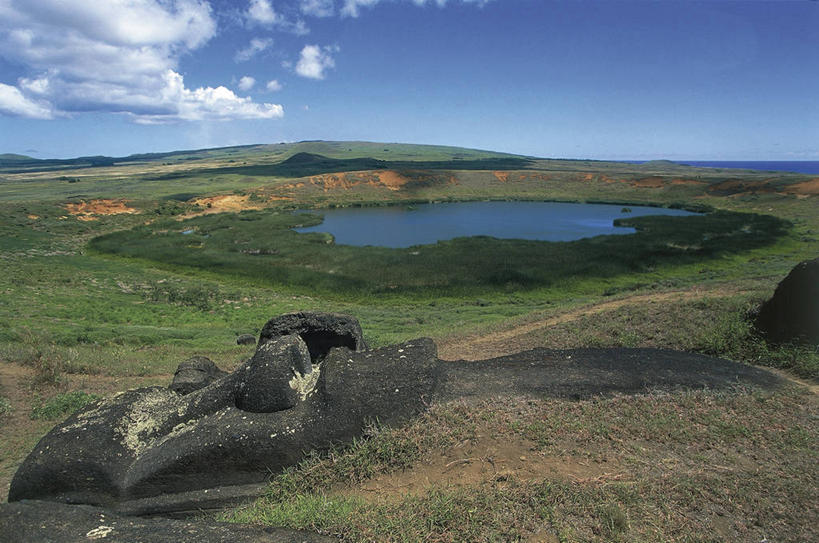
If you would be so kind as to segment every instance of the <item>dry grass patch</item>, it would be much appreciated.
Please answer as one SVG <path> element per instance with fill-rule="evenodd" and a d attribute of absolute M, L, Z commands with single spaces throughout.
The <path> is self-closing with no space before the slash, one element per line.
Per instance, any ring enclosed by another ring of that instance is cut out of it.
<path fill-rule="evenodd" d="M 228 516 L 230 520 L 312 529 L 350 541 L 698 541 L 807 541 L 819 538 L 819 521 L 814 495 L 817 484 L 817 405 L 815 396 L 802 390 L 784 390 L 773 394 L 741 389 L 724 392 L 705 391 L 649 394 L 584 400 L 496 400 L 473 404 L 457 403 L 434 407 L 425 417 L 403 429 L 378 431 L 352 447 L 313 458 L 273 480 L 267 497 Z M 532 470 L 502 468 L 497 460 L 517 455 L 517 467 L 529 462 Z M 459 475 L 447 478 L 447 468 Z"/>

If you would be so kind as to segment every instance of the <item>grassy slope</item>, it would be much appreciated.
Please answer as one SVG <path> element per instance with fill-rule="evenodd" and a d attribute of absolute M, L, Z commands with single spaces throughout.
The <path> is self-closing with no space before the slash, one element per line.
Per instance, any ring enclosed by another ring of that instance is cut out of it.
<path fill-rule="evenodd" d="M 187 153 L 135 160 L 118 166 L 30 173 L 0 173 L 0 359 L 11 367 L 26 365 L 29 376 L 19 383 L 17 410 L 34 408 L 55 394 L 80 388 L 100 393 L 130 386 L 139 378 L 163 382 L 182 359 L 199 353 L 229 369 L 250 353 L 232 342 L 238 333 L 256 332 L 271 315 L 302 309 L 341 311 L 359 316 L 369 340 L 376 346 L 426 334 L 443 341 L 571 312 L 575 308 L 608 300 L 663 292 L 707 290 L 710 296 L 702 302 L 667 301 L 660 307 L 637 303 L 531 334 L 516 346 L 655 345 L 692 349 L 759 363 L 796 367 L 803 375 L 816 375 L 816 353 L 801 351 L 770 351 L 751 337 L 743 318 L 746 311 L 767 296 L 796 262 L 818 255 L 816 199 L 761 192 L 728 197 L 707 190 L 727 180 L 764 181 L 771 176 L 750 173 L 576 161 L 537 161 L 533 170 L 513 170 L 503 181 L 491 171 L 402 172 L 405 177 L 421 181 L 396 190 L 361 183 L 343 191 L 284 177 L 250 176 L 212 170 L 274 163 L 302 151 L 342 159 L 365 156 L 392 161 L 479 160 L 506 156 L 451 148 L 362 143 L 312 142 Z M 89 253 L 85 244 L 96 234 L 121 230 L 190 210 L 189 197 L 215 193 L 232 194 L 279 207 L 494 198 L 672 204 L 693 202 L 726 210 L 769 214 L 795 223 L 791 232 L 772 243 L 690 262 L 666 261 L 637 271 L 600 276 L 569 277 L 547 285 L 433 295 L 414 293 L 326 296 L 298 287 L 271 287 L 245 276 Z M 479 538 L 510 526 L 524 534 L 547 527 L 567 540 L 652 539 L 652 534 L 674 534 L 675 540 L 708 540 L 700 535 L 709 518 L 683 495 L 663 504 L 662 494 L 669 489 L 706 492 L 717 506 L 738 512 L 735 499 L 709 490 L 729 482 L 751 507 L 755 500 L 768 500 L 781 516 L 772 532 L 794 541 L 814 513 L 800 496 L 813 483 L 785 480 L 786 489 L 767 499 L 762 484 L 748 483 L 743 474 L 709 482 L 656 472 L 637 472 L 637 483 L 601 482 L 579 487 L 546 479 L 514 485 L 481 484 L 465 489 L 433 489 L 397 506 L 375 509 L 346 534 L 379 538 L 384 526 L 406 526 L 410 512 L 445 515 L 436 523 L 406 528 L 410 533 L 437 534 L 438 540 L 457 539 L 457 527 L 446 518 L 475 518 L 463 526 Z M 19 445 L 0 447 L 0 478 L 7 479 L 31 442 L 47 425 L 20 425 L 21 419 L 0 414 L 0 425 Z M 125 197 L 141 214 L 99 216 L 85 223 L 65 211 L 64 201 Z M 815 418 L 767 409 L 758 411 L 759 425 L 777 427 L 815 443 Z M 797 445 L 774 457 L 761 454 L 761 470 L 808 461 Z M 723 539 L 742 541 L 763 529 L 741 514 Z M 739 391 L 734 399 L 699 397 L 717 412 L 734 413 L 731 402 L 746 402 L 754 396 Z M 638 436 L 654 427 L 652 421 L 639 421 L 624 429 L 631 447 L 645 446 Z M 640 188 L 638 181 L 657 175 L 701 182 Z M 336 523 L 321 521 L 328 531 L 342 531 L 356 505 L 343 500 L 332 506 L 347 510 Z M 658 458 L 669 451 L 686 463 L 697 457 L 681 443 L 670 448 L 660 442 Z M 699 447 L 709 447 L 694 421 L 679 422 Z M 498 499 L 513 504 L 515 519 L 499 518 L 493 505 Z M 779 437 L 756 446 L 750 437 L 741 447 L 771 451 L 783 443 Z M 658 399 L 662 409 L 688 409 L 685 398 Z M 772 181 L 780 187 L 805 180 L 805 176 L 785 175 Z M 583 408 L 547 405 L 542 421 L 557 416 L 548 409 Z M 579 422 L 581 430 L 597 427 L 593 418 Z M 259 511 L 256 521 L 274 513 Z M 705 465 L 720 464 L 706 455 Z M 174 171 L 186 175 L 161 179 Z M 285 522 L 296 523 L 297 510 Z M 692 323 L 686 333 L 678 323 Z M 489 408 L 486 417 L 501 416 Z"/>

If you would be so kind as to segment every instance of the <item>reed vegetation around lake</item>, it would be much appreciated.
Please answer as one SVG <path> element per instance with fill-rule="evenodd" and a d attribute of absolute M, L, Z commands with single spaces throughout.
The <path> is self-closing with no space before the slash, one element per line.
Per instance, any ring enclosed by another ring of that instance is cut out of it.
<path fill-rule="evenodd" d="M 244 277 L 262 286 L 291 288 L 332 298 L 357 298 L 386 294 L 406 294 L 420 297 L 484 295 L 498 290 L 509 292 L 546 287 L 570 280 L 579 281 L 588 278 L 610 278 L 626 274 L 637 274 L 664 265 L 692 264 L 770 245 L 788 232 L 789 222 L 771 216 L 722 211 L 697 216 L 679 217 L 650 216 L 616 220 L 619 225 L 637 228 L 634 235 L 600 236 L 568 242 L 554 242 L 500 239 L 483 236 L 456 239 L 402 249 L 336 245 L 328 234 L 293 232 L 294 226 L 318 224 L 319 214 L 294 214 L 276 211 L 249 211 L 238 214 L 218 214 L 181 221 L 162 221 L 92 239 L 88 246 L 98 252 L 148 260 L 177 269 L 193 268 L 220 275 Z"/>

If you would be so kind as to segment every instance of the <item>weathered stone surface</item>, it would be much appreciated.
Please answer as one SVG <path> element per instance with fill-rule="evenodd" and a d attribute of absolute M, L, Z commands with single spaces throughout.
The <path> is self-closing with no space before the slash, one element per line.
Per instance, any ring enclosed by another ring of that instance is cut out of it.
<path fill-rule="evenodd" d="M 356 319 L 350 316 L 330 313 L 314 312 L 297 312 L 279 316 L 268 321 L 261 331 L 258 344 L 259 346 L 273 338 L 297 333 L 309 347 L 311 357 L 315 363 L 324 358 L 333 347 L 345 347 L 353 351 L 361 351 L 367 348 L 360 325 Z"/>
<path fill-rule="evenodd" d="M 785 343 L 792 342 L 819 345 L 819 258 L 810 261 L 806 261 L 797 265 L 777 287 L 773 296 L 761 306 L 754 322 L 756 328 L 772 343 Z"/>
<path fill-rule="evenodd" d="M 9 500 L 36 499 L 100 505 L 131 514 L 182 512 L 225 505 L 258 493 L 267 477 L 299 462 L 309 451 L 326 449 L 364 435 L 368 423 L 376 419 L 383 425 L 397 425 L 424 411 L 430 405 L 455 399 L 529 395 L 573 398 L 616 392 L 628 393 L 680 388 L 719 388 L 744 384 L 765 387 L 777 387 L 782 380 L 756 368 L 695 354 L 653 349 L 587 349 L 560 351 L 540 349 L 494 359 L 475 362 L 444 362 L 438 359 L 434 343 L 427 338 L 379 349 L 356 352 L 346 348 L 333 348 L 318 364 L 312 365 L 302 336 L 293 334 L 282 337 L 274 335 L 260 345 L 252 361 L 203 388 L 183 396 L 159 387 L 135 390 L 107 399 L 74 414 L 44 437 L 20 467 L 11 484 Z"/>
<path fill-rule="evenodd" d="M 221 370 L 209 359 L 203 356 L 195 356 L 179 364 L 174 376 L 173 380 L 169 388 L 175 392 L 184 395 L 199 389 L 203 388 L 215 380 L 227 374 L 227 373 Z"/>
<path fill-rule="evenodd" d="M 235 391 L 236 407 L 242 410 L 258 413 L 271 413 L 291 408 L 296 405 L 302 393 L 306 394 L 313 389 L 318 375 L 313 376 L 310 356 L 306 344 L 298 335 L 290 335 L 273 339 L 259 346 L 253 358 L 246 363 L 235 372 Z"/>
<path fill-rule="evenodd" d="M 243 334 L 237 337 L 236 341 L 238 345 L 248 345 L 256 343 L 256 339 L 254 335 L 250 334 Z"/>
<path fill-rule="evenodd" d="M 114 543 L 156 543 L 179 542 L 218 543 L 330 543 L 338 540 L 313 533 L 284 529 L 224 523 L 203 520 L 193 521 L 158 518 L 150 519 L 121 516 L 111 511 L 87 505 L 72 505 L 40 501 L 27 501 L 0 505 L 0 538 L 7 543 L 65 543 L 99 541 Z"/>
<path fill-rule="evenodd" d="M 563 350 L 537 349 L 486 360 L 443 363 L 440 383 L 432 400 L 436 403 L 465 398 L 482 398 L 507 395 L 580 399 L 602 394 L 625 393 L 642 393 L 655 390 L 696 389 L 721 389 L 742 385 L 773 389 L 785 382 L 769 372 L 746 365 L 698 354 L 663 349 L 643 348 L 617 348 L 612 349 L 579 349 Z"/>

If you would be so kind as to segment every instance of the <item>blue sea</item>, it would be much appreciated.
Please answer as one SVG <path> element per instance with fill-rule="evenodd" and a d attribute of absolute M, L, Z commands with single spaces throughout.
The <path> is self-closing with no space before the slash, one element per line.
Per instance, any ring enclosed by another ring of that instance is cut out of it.
<path fill-rule="evenodd" d="M 733 169 L 748 169 L 765 171 L 788 172 L 807 174 L 819 174 L 819 161 L 695 161 L 675 160 L 676 163 L 698 167 L 720 168 Z M 643 163 L 646 161 L 627 161 L 634 163 Z"/>

